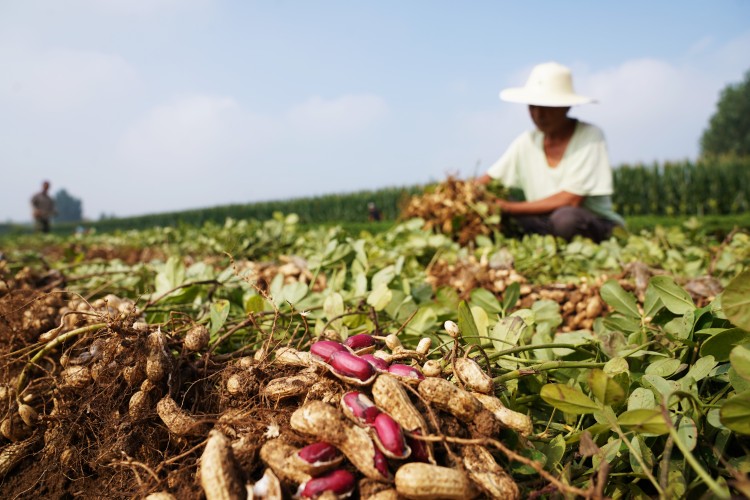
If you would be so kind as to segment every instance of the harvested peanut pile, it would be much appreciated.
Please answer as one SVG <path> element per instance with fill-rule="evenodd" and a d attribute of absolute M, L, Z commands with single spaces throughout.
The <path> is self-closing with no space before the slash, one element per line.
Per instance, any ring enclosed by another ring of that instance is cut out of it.
<path fill-rule="evenodd" d="M 364 498 L 519 497 L 519 487 L 505 470 L 509 457 L 488 444 L 503 431 L 516 433 L 521 447 L 532 428 L 528 416 L 510 411 L 495 397 L 493 380 L 476 361 L 455 351 L 428 361 L 431 340 L 425 337 L 415 350 L 404 348 L 395 334 L 382 337 L 362 333 L 343 340 L 335 330 L 305 343 L 307 349 L 267 345 L 248 356 L 209 355 L 209 334 L 204 325 L 173 321 L 170 329 L 147 324 L 134 302 L 111 295 L 90 303 L 79 298 L 57 303 L 52 329 L 42 332 L 33 352 L 4 357 L 0 431 L 4 440 L 0 453 L 0 492 L 6 499 L 25 491 L 51 498 L 76 495 L 112 497 L 191 498 L 288 498 L 292 496 L 341 498 L 351 493 Z M 0 297 L 0 307 L 7 309 L 17 290 Z"/>
<path fill-rule="evenodd" d="M 422 195 L 411 197 L 400 216 L 404 219 L 419 217 L 425 221 L 424 227 L 449 236 L 463 246 L 471 242 L 479 235 L 489 235 L 500 229 L 499 209 L 495 203 L 498 196 L 504 197 L 505 190 L 500 187 L 488 187 L 472 181 L 464 181 L 449 176 L 448 179 Z"/>

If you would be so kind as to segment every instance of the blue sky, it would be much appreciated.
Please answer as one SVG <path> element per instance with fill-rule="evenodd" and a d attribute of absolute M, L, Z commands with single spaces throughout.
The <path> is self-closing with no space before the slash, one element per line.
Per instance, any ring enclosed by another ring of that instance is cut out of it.
<path fill-rule="evenodd" d="M 696 158 L 699 138 L 725 85 L 739 82 L 750 68 L 750 2 L 739 0 L 661 2 L 645 1 L 617 2 L 381 0 L 377 1 L 65 0 L 26 0 L 0 2 L 0 155 L 4 192 L 0 199 L 0 222 L 29 220 L 29 199 L 44 178 L 82 200 L 85 215 L 96 220 L 103 212 L 120 216 L 416 184 L 444 179 L 449 174 L 469 177 L 488 169 L 515 136 L 532 126 L 524 106 L 499 101 L 499 89 L 523 84 L 533 64 L 554 60 L 572 67 L 577 92 L 600 99 L 598 104 L 573 108 L 571 115 L 598 124 L 605 132 L 613 165 Z"/>

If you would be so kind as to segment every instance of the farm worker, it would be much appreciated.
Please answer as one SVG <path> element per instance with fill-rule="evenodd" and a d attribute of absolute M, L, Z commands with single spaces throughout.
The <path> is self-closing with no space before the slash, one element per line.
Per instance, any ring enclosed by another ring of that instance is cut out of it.
<path fill-rule="evenodd" d="M 32 213 L 37 230 L 45 233 L 49 232 L 50 226 L 50 220 L 56 213 L 54 200 L 50 197 L 48 193 L 50 185 L 49 181 L 44 181 L 42 185 L 42 190 L 34 195 L 31 200 L 32 209 Z"/>
<path fill-rule="evenodd" d="M 380 212 L 378 208 L 376 206 L 374 202 L 369 202 L 368 205 L 368 219 L 370 222 L 375 221 L 380 221 L 382 217 Z"/>
<path fill-rule="evenodd" d="M 612 171 L 603 134 L 598 127 L 567 116 L 571 106 L 595 102 L 594 99 L 576 94 L 573 89 L 571 70 L 556 62 L 547 62 L 534 67 L 524 87 L 511 88 L 500 91 L 500 98 L 504 101 L 527 104 L 536 129 L 524 133 L 515 139 L 506 151 L 477 181 L 487 184 L 492 179 L 499 179 L 506 187 L 516 187 L 523 190 L 526 201 L 497 200 L 502 213 L 514 219 L 523 233 L 551 234 L 569 240 L 577 234 L 598 242 L 609 237 L 614 227 L 624 224 L 624 220 L 613 210 L 611 198 L 613 191 Z"/>

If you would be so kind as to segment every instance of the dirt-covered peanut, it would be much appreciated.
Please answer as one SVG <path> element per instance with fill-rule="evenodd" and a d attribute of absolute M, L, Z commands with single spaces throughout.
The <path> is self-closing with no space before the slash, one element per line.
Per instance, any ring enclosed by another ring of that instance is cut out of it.
<path fill-rule="evenodd" d="M 160 381 L 165 378 L 171 368 L 170 362 L 171 356 L 167 348 L 166 338 L 164 334 L 160 331 L 150 333 L 148 337 L 149 352 L 146 364 L 146 374 L 148 379 L 155 383 Z"/>
<path fill-rule="evenodd" d="M 359 480 L 358 489 L 360 498 L 364 500 L 398 500 L 398 494 L 392 484 L 389 484 L 367 478 L 364 478 Z"/>
<path fill-rule="evenodd" d="M 464 500 L 476 497 L 479 493 L 463 471 L 457 469 L 422 463 L 406 463 L 399 468 L 395 476 L 396 489 L 399 495 L 410 499 L 423 500 L 438 498 Z"/>
<path fill-rule="evenodd" d="M 129 386 L 136 386 L 140 384 L 146 377 L 146 375 L 144 363 L 137 361 L 134 365 L 129 366 L 125 366 L 122 370 L 122 374 L 123 378 Z"/>
<path fill-rule="evenodd" d="M 422 367 L 422 372 L 425 377 L 440 377 L 442 374 L 442 366 L 440 362 L 436 360 L 427 360 Z"/>
<path fill-rule="evenodd" d="M 77 365 L 79 366 L 70 366 L 64 369 L 61 374 L 62 382 L 62 386 L 65 387 L 78 389 L 86 387 L 91 383 L 92 379 L 89 367 L 87 366 Z"/>
<path fill-rule="evenodd" d="M 483 394 L 473 394 L 485 408 L 490 411 L 499 422 L 505 427 L 513 430 L 524 436 L 529 436 L 533 431 L 533 425 L 530 417 L 522 413 L 511 410 L 504 406 L 502 402 L 497 397 Z"/>
<path fill-rule="evenodd" d="M 141 391 L 137 391 L 130 397 L 128 411 L 132 420 L 139 420 L 147 416 L 151 410 L 152 404 L 152 398 L 148 392 Z"/>
<path fill-rule="evenodd" d="M 470 479 L 487 495 L 491 498 L 515 499 L 519 497 L 519 489 L 516 483 L 504 469 L 497 463 L 492 455 L 485 447 L 477 445 L 468 445 L 461 448 L 461 453 L 463 464 Z"/>
<path fill-rule="evenodd" d="M 292 397 L 300 396 L 306 393 L 312 384 L 318 380 L 319 376 L 313 371 L 305 371 L 293 376 L 282 377 L 269 381 L 262 392 L 266 396 L 275 400 Z"/>
<path fill-rule="evenodd" d="M 18 413 L 24 423 L 28 426 L 32 428 L 35 426 L 38 419 L 38 412 L 31 406 L 27 404 L 20 404 L 18 408 Z"/>
<path fill-rule="evenodd" d="M 205 431 L 205 426 L 194 417 L 184 410 L 180 408 L 174 400 L 169 396 L 165 396 L 157 403 L 156 408 L 158 415 L 170 431 L 172 433 L 178 436 L 187 436 L 202 435 Z"/>
<path fill-rule="evenodd" d="M 470 393 L 458 387 L 451 382 L 444 379 L 431 377 L 425 379 L 419 384 L 418 391 L 423 398 L 437 407 L 454 415 L 464 422 L 471 422 L 474 418 L 483 408 L 480 402 Z"/>
<path fill-rule="evenodd" d="M 228 438 L 216 430 L 211 430 L 200 461 L 200 478 L 202 487 L 207 500 L 224 500 L 245 499 L 247 492 L 241 480 Z"/>
<path fill-rule="evenodd" d="M 231 375 L 226 382 L 226 388 L 228 393 L 233 396 L 245 396 L 257 391 L 258 386 L 257 377 L 248 371 L 242 371 Z"/>
<path fill-rule="evenodd" d="M 429 352 L 432 344 L 432 340 L 428 337 L 423 337 L 419 342 L 416 348 L 416 351 L 418 354 L 425 355 Z"/>
<path fill-rule="evenodd" d="M 184 343 L 185 348 L 194 352 L 200 351 L 206 348 L 210 339 L 210 333 L 204 324 L 199 324 L 192 327 L 185 336 Z"/>
<path fill-rule="evenodd" d="M 41 438 L 41 434 L 37 433 L 35 435 L 25 440 L 5 445 L 0 452 L 0 480 L 3 480 L 8 473 L 19 463 L 28 456 L 37 445 Z"/>
<path fill-rule="evenodd" d="M 302 351 L 289 347 L 279 347 L 275 353 L 275 363 L 288 366 L 295 366 L 304 367 L 311 366 L 313 362 L 309 352 Z"/>
<path fill-rule="evenodd" d="M 455 374 L 467 389 L 488 395 L 494 391 L 494 382 L 490 376 L 485 372 L 477 362 L 470 358 L 466 357 L 462 357 L 455 360 Z"/>
<path fill-rule="evenodd" d="M 146 496 L 144 500 L 177 500 L 175 496 L 167 492 L 155 492 Z"/>
<path fill-rule="evenodd" d="M 327 442 L 339 448 L 354 466 L 367 477 L 387 482 L 389 478 L 385 459 L 375 446 L 367 431 L 349 422 L 342 412 L 331 406 L 319 401 L 312 401 L 297 409 L 291 416 L 290 424 L 293 429 L 316 439 Z"/>

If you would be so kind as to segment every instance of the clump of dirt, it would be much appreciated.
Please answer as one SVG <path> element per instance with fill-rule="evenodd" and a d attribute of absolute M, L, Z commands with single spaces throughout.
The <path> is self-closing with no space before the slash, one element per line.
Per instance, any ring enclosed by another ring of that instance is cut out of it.
<path fill-rule="evenodd" d="M 449 176 L 446 180 L 430 189 L 423 194 L 411 196 L 401 213 L 401 219 L 421 218 L 425 221 L 424 228 L 447 235 L 462 245 L 467 245 L 480 235 L 488 236 L 500 230 L 500 210 L 496 203 L 497 197 L 506 197 L 507 191 L 495 183 L 488 186 L 470 180 L 466 181 Z"/>

